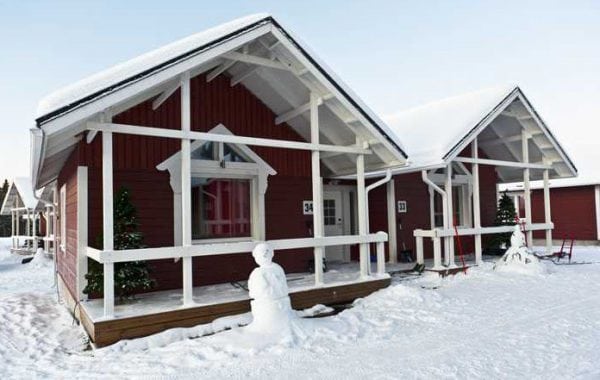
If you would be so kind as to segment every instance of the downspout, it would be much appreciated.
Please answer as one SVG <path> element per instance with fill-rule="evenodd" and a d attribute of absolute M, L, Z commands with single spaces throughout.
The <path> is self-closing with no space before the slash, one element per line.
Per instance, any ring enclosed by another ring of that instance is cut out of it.
<path fill-rule="evenodd" d="M 438 193 L 442 196 L 442 200 L 444 213 L 445 216 L 447 214 L 447 196 L 445 191 L 441 189 L 441 188 L 428 178 L 427 171 L 424 170 L 420 173 L 422 173 L 422 178 L 423 182 L 432 188 Z M 444 229 L 448 229 L 448 222 L 446 217 L 444 217 L 443 223 L 444 225 Z"/>
<path fill-rule="evenodd" d="M 366 230 L 367 236 L 370 232 L 370 228 L 369 207 L 369 192 L 374 189 L 380 186 L 389 182 L 392 176 L 391 173 L 391 169 L 387 169 L 386 172 L 385 177 L 380 180 L 369 185 L 365 189 L 366 205 L 366 219 L 367 223 Z M 370 243 L 367 246 L 367 255 L 370 262 Z M 369 265 L 369 274 L 370 272 L 370 263 Z"/>
<path fill-rule="evenodd" d="M 370 232 L 369 210 L 369 192 L 374 189 L 390 181 L 391 177 L 391 168 L 386 171 L 385 177 L 378 181 L 374 183 L 373 183 L 366 187 L 366 204 L 367 234 L 371 233 Z"/>

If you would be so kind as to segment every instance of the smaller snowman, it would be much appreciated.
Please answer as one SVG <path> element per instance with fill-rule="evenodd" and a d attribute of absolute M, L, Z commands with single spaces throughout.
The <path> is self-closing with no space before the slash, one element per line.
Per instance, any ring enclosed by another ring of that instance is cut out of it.
<path fill-rule="evenodd" d="M 296 316 L 291 306 L 291 302 L 288 293 L 288 288 L 284 271 L 278 264 L 272 262 L 273 254 L 272 248 L 267 243 L 258 243 L 252 252 L 253 258 L 259 267 L 255 268 L 251 273 L 248 282 L 249 295 L 251 299 L 251 309 L 253 320 L 249 328 L 259 331 L 271 331 L 275 329 L 286 329 L 290 327 L 290 323 Z"/>
<path fill-rule="evenodd" d="M 515 225 L 510 241 L 511 245 L 500 259 L 494 264 L 494 269 L 498 271 L 509 271 L 527 273 L 544 273 L 545 269 L 536 257 L 527 250 L 525 236 L 520 229 L 519 225 Z"/>

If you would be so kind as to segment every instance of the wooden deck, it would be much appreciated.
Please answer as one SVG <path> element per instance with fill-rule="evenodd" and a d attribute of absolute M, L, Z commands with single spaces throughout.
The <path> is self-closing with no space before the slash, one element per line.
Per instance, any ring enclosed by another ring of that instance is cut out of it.
<path fill-rule="evenodd" d="M 120 340 L 146 336 L 172 328 L 179 327 L 190 327 L 211 322 L 221 317 L 245 313 L 250 311 L 250 299 L 240 300 L 180 309 L 138 316 L 103 321 L 101 320 L 93 321 L 83 306 L 81 310 L 81 322 L 93 342 L 99 347 L 110 345 Z M 380 289 L 387 287 L 390 283 L 390 278 L 384 278 L 366 281 L 301 290 L 290 293 L 293 308 L 298 310 L 308 308 L 318 304 L 330 305 L 350 303 L 358 298 L 364 297 Z"/>

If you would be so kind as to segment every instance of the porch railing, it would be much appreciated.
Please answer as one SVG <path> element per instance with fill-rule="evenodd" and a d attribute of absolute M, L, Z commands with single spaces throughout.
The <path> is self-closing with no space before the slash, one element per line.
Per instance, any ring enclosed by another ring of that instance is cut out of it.
<path fill-rule="evenodd" d="M 86 256 L 104 265 L 104 308 L 106 317 L 112 317 L 112 311 L 114 307 L 114 263 L 134 261 L 139 261 L 175 258 L 209 256 L 251 252 L 259 241 L 245 241 L 241 242 L 214 243 L 185 246 L 137 249 L 127 250 L 110 250 L 105 251 L 87 247 Z M 377 266 L 376 274 L 385 275 L 385 258 L 384 245 L 388 240 L 388 234 L 384 232 L 378 232 L 373 234 L 363 235 L 332 236 L 312 238 L 280 239 L 267 241 L 274 251 L 290 249 L 322 247 L 376 243 Z M 317 282 L 316 286 L 323 285 Z"/>
<path fill-rule="evenodd" d="M 434 263 L 431 269 L 436 270 L 444 269 L 441 258 L 441 239 L 455 236 L 458 232 L 458 236 L 471 236 L 512 232 L 515 226 L 493 226 L 491 227 L 469 228 L 460 228 L 456 231 L 453 229 L 447 229 L 439 228 L 428 230 L 424 230 L 420 229 L 414 230 L 413 234 L 416 240 L 416 247 L 417 263 L 424 264 L 424 255 L 423 244 L 424 238 L 430 238 L 433 243 Z M 540 223 L 536 224 L 524 224 L 525 231 L 551 230 L 555 227 L 553 223 Z M 451 265 L 454 263 L 448 263 Z"/>

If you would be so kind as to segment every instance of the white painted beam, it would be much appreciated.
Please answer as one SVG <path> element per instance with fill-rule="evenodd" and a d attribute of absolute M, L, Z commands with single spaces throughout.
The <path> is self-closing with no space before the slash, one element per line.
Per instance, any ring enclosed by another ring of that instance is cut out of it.
<path fill-rule="evenodd" d="M 395 190 L 395 181 L 393 177 L 388 181 L 386 186 L 387 204 L 388 233 L 389 239 L 388 245 L 389 259 L 390 263 L 398 263 L 397 230 L 397 218 Z"/>
<path fill-rule="evenodd" d="M 446 177 L 445 188 L 447 203 L 446 202 L 445 216 L 448 222 L 447 221 L 448 228 L 452 229 L 458 221 L 454 221 L 453 197 L 452 176 L 452 164 L 449 164 L 446 169 Z M 446 258 L 446 264 L 451 268 L 456 267 L 454 255 L 454 237 L 450 236 L 446 238 L 446 250 L 445 254 Z"/>
<path fill-rule="evenodd" d="M 114 249 L 113 210 L 113 157 L 112 132 L 102 132 L 102 170 L 103 202 L 103 250 L 111 251 Z M 114 267 L 112 263 L 104 263 L 104 287 L 103 291 L 104 303 L 104 318 L 112 318 L 114 315 Z"/>
<path fill-rule="evenodd" d="M 287 122 L 287 121 L 303 114 L 311 109 L 311 101 L 308 102 L 280 115 L 275 118 L 275 124 L 278 125 Z M 321 105 L 323 101 L 332 97 L 327 95 L 325 98 L 321 97 L 317 97 L 317 105 Z"/>
<path fill-rule="evenodd" d="M 233 66 L 236 62 L 237 61 L 229 60 L 214 69 L 206 75 L 206 79 L 207 83 L 211 82 L 213 80 L 221 74 Z"/>
<path fill-rule="evenodd" d="M 454 161 L 466 163 L 476 163 L 482 165 L 489 165 L 503 167 L 512 167 L 526 169 L 535 169 L 539 170 L 552 169 L 551 165 L 544 164 L 540 164 L 525 162 L 521 162 L 507 161 L 487 159 L 464 157 L 460 156 L 455 158 L 454 157 Z"/>
<path fill-rule="evenodd" d="M 549 171 L 544 169 L 543 176 L 543 181 L 544 187 L 543 191 L 544 197 L 544 207 L 545 223 L 548 224 L 552 223 L 551 212 L 551 203 L 549 183 Z M 548 228 L 545 232 L 546 244 L 546 254 L 552 254 L 552 230 Z"/>
<path fill-rule="evenodd" d="M 238 61 L 260 66 L 282 70 L 289 71 L 291 68 L 282 64 L 282 63 L 267 58 L 254 55 L 241 53 L 232 51 L 224 54 L 223 57 L 231 60 Z"/>
<path fill-rule="evenodd" d="M 358 227 L 359 235 L 363 236 L 367 234 L 367 213 L 365 179 L 365 168 L 364 155 L 358 155 L 356 158 L 356 180 L 357 192 L 358 214 Z M 359 257 L 360 275 L 362 278 L 369 276 L 370 262 L 368 255 L 368 248 L 367 244 L 359 244 Z M 357 144 L 361 143 L 360 139 L 357 139 Z"/>
<path fill-rule="evenodd" d="M 530 185 L 530 168 L 526 167 L 523 171 L 524 196 L 525 210 L 525 217 L 528 224 L 532 224 L 531 194 Z M 522 156 L 525 163 L 529 163 L 529 134 L 523 129 L 522 148 Z M 532 238 L 533 236 L 531 231 L 527 231 L 527 247 L 532 250 L 533 244 Z"/>
<path fill-rule="evenodd" d="M 210 133 L 205 132 L 185 131 L 173 129 L 147 127 L 122 124 L 108 123 L 88 122 L 86 127 L 90 130 L 103 131 L 117 133 L 168 138 L 198 140 L 218 142 L 222 142 L 230 144 L 240 144 L 252 146 L 266 146 L 286 149 L 327 151 L 354 154 L 373 154 L 370 149 L 357 146 L 340 146 L 324 144 L 315 144 L 302 142 L 241 136 Z"/>
<path fill-rule="evenodd" d="M 479 163 L 473 163 L 471 171 L 472 180 L 473 206 L 473 228 L 480 228 L 481 226 L 480 182 L 479 169 Z M 482 243 L 481 234 L 475 234 L 475 259 L 476 265 L 482 264 Z M 478 142 L 476 137 L 472 143 L 471 147 L 472 153 L 472 158 L 476 160 L 478 159 Z"/>
<path fill-rule="evenodd" d="M 157 110 L 172 94 L 176 92 L 180 85 L 181 84 L 177 83 L 165 90 L 154 100 L 152 104 L 152 108 L 153 110 Z"/>
<path fill-rule="evenodd" d="M 245 70 L 233 76 L 230 81 L 230 86 L 233 87 L 247 78 L 254 74 L 259 70 L 262 68 L 259 66 L 251 66 Z"/>
<path fill-rule="evenodd" d="M 312 185 L 313 209 L 313 234 L 315 238 L 320 238 L 324 236 L 323 194 L 322 193 L 322 178 L 320 172 L 320 152 L 314 149 L 311 153 Z M 311 93 L 309 102 L 310 116 L 311 143 L 315 144 L 319 144 L 319 126 L 318 107 L 320 104 L 320 99 L 316 94 Z M 314 247 L 314 262 L 315 286 L 323 285 L 323 267 L 324 247 Z"/>
<path fill-rule="evenodd" d="M 185 138 L 181 140 L 181 208 L 182 244 L 185 247 L 192 246 L 191 225 L 192 220 L 191 215 L 191 140 Z M 191 99 L 190 78 L 189 73 L 184 73 L 181 77 L 180 85 L 181 89 L 181 128 L 182 132 L 190 132 L 191 128 Z M 193 278 L 192 257 L 184 257 L 182 262 L 183 278 L 183 302 L 184 306 L 193 305 Z"/>

